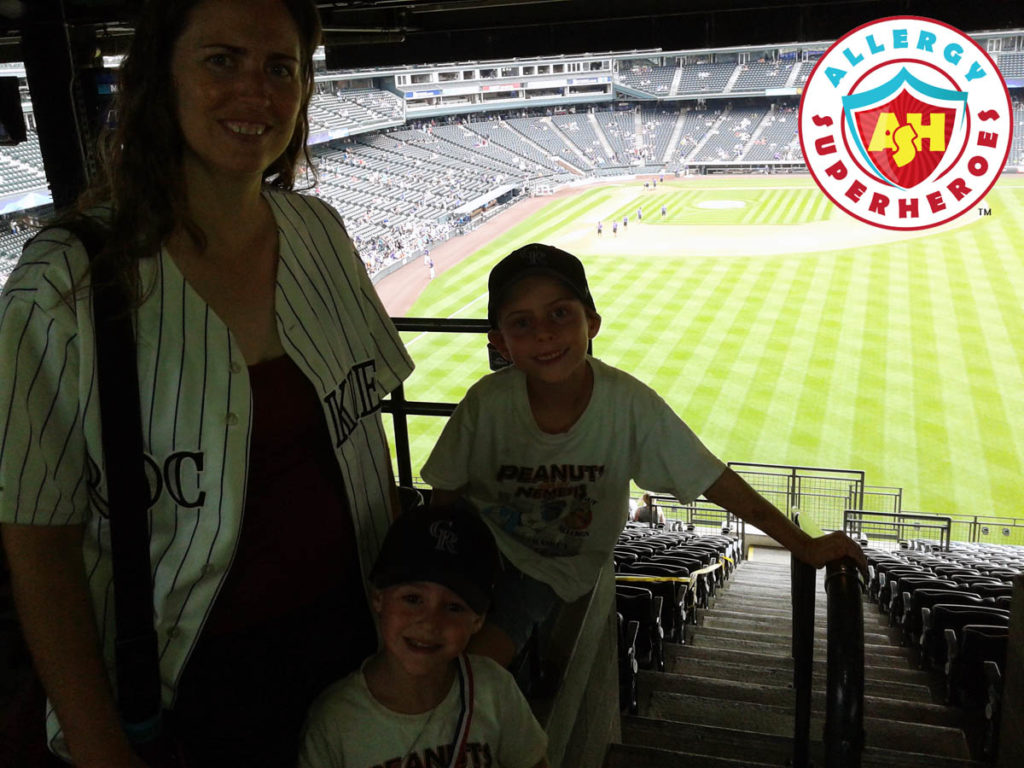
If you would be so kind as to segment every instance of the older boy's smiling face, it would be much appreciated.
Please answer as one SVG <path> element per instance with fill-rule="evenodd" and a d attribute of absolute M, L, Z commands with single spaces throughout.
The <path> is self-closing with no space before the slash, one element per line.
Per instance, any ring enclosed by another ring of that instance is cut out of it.
<path fill-rule="evenodd" d="M 509 289 L 498 315 L 498 330 L 490 332 L 489 337 L 504 357 L 512 362 L 532 380 L 550 384 L 567 383 L 584 374 L 588 343 L 600 329 L 600 316 L 588 310 L 568 286 L 556 278 L 543 275 L 526 277 Z"/>

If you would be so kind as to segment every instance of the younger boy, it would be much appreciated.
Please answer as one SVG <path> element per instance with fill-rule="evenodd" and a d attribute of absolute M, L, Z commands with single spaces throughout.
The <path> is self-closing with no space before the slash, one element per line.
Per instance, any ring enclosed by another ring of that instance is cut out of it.
<path fill-rule="evenodd" d="M 483 625 L 497 566 L 497 552 L 491 533 L 475 513 L 462 506 L 418 508 L 399 516 L 388 532 L 371 576 L 371 603 L 378 619 L 383 648 L 364 662 L 361 669 L 328 688 L 313 705 L 303 732 L 299 768 L 370 768 L 374 766 L 455 766 L 463 754 L 465 768 L 496 765 L 506 768 L 546 768 L 547 739 L 511 675 L 491 659 L 463 654 L 470 637 Z"/>
<path fill-rule="evenodd" d="M 533 624 L 543 619 L 560 600 L 572 601 L 589 591 L 608 559 L 628 516 L 630 481 L 686 502 L 700 495 L 745 519 L 790 549 L 798 558 L 816 566 L 844 556 L 854 557 L 865 571 L 866 563 L 858 546 L 840 532 L 812 540 L 717 459 L 654 391 L 628 374 L 589 356 L 587 347 L 602 325 L 581 264 L 573 255 L 548 245 L 531 244 L 514 251 L 492 269 L 488 285 L 489 340 L 513 366 L 489 375 L 472 386 L 452 416 L 422 470 L 422 477 L 433 486 L 435 504 L 463 495 L 473 502 L 493 533 L 506 562 L 496 588 L 494 608 L 469 648 L 507 665 L 529 637 Z"/>

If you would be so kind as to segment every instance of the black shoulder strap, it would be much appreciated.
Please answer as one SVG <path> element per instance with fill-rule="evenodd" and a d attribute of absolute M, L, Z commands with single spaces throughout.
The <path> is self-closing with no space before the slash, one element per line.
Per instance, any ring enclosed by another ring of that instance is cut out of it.
<path fill-rule="evenodd" d="M 130 301 L 127 290 L 107 260 L 96 258 L 104 245 L 103 231 L 88 226 L 73 229 L 89 253 L 97 353 L 97 371 L 114 579 L 116 631 L 117 699 L 124 729 L 130 740 L 137 743 L 150 740 L 159 733 L 161 706 L 158 642 L 154 626 L 153 584 L 150 558 L 149 489 L 145 471 L 136 349 Z"/>

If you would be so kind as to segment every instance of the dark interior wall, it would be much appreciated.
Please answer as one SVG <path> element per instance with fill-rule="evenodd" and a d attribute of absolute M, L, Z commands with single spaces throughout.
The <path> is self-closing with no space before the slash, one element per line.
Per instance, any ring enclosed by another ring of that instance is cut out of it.
<path fill-rule="evenodd" d="M 450 62 L 515 57 L 658 48 L 667 50 L 834 39 L 861 24 L 889 15 L 920 15 L 939 19 L 970 32 L 1024 25 L 1024 3 L 996 0 L 971 3 L 960 0 L 748 0 L 557 0 L 553 2 L 492 6 L 475 3 L 408 3 L 386 7 L 323 8 L 330 68 Z M 451 10 L 424 12 L 424 7 L 443 6 Z"/>

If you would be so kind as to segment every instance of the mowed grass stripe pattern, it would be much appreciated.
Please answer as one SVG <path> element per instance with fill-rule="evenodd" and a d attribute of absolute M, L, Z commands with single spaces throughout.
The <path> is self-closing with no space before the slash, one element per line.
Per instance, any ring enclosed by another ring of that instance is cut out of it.
<path fill-rule="evenodd" d="M 637 222 L 637 212 L 642 209 L 644 224 L 663 225 L 702 224 L 798 224 L 823 220 L 830 216 L 834 207 L 817 189 L 787 189 L 783 190 L 731 189 L 712 190 L 692 189 L 681 191 L 670 186 L 663 185 L 655 191 L 638 193 L 607 216 L 606 224 L 628 218 L 630 224 Z M 661 206 L 666 208 L 666 216 L 661 215 Z"/>
<path fill-rule="evenodd" d="M 1022 517 L 1021 480 L 1024 471 L 1024 234 L 1016 213 L 1024 209 L 1024 184 L 1005 178 L 987 198 L 994 215 L 974 219 L 962 228 L 877 245 L 784 256 L 674 257 L 628 252 L 629 238 L 620 238 L 621 256 L 582 254 L 604 324 L 594 346 L 598 356 L 633 373 L 660 391 L 717 454 L 726 459 L 866 470 L 869 484 L 904 487 L 904 508 L 936 513 L 993 514 Z M 435 281 L 409 314 L 445 317 L 484 294 L 489 267 L 512 248 L 535 239 L 559 245 L 559 236 L 583 221 L 591 226 L 597 193 L 557 201 Z M 411 350 L 419 367 L 406 391 L 415 399 L 455 401 L 487 369 L 483 338 L 450 336 L 418 340 Z M 696 205 L 704 194 L 719 200 L 746 191 L 766 198 L 758 205 L 776 217 L 770 224 L 829 214 L 829 206 L 806 179 L 806 191 L 789 189 L 800 180 L 790 178 L 786 189 L 736 189 L 744 182 L 733 178 L 729 189 L 704 181 L 659 185 L 657 192 Z M 439 419 L 419 419 L 413 423 L 413 467 L 417 472 L 442 426 Z M 462 316 L 485 316 L 483 298 Z M 736 218 L 750 214 L 750 208 L 731 211 Z"/>

